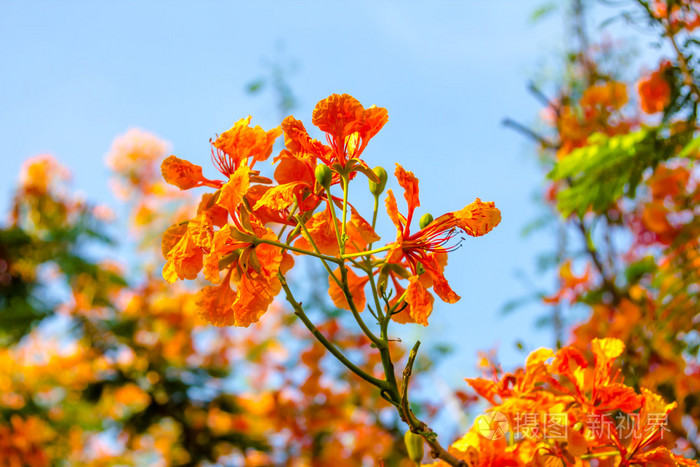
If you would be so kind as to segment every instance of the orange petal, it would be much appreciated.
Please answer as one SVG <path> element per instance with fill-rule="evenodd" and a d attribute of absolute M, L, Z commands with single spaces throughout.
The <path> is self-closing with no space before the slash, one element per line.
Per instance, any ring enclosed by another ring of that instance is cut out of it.
<path fill-rule="evenodd" d="M 605 362 L 613 360 L 620 356 L 624 350 L 625 346 L 621 340 L 614 338 L 606 338 L 602 339 L 593 339 L 591 349 L 595 356 L 597 362 Z"/>
<path fill-rule="evenodd" d="M 187 232 L 192 239 L 195 245 L 201 248 L 210 249 L 212 244 L 213 234 L 213 227 L 210 219 L 206 215 L 206 213 L 202 213 L 190 220 L 187 226 Z"/>
<path fill-rule="evenodd" d="M 311 238 L 321 253 L 327 255 L 334 256 L 339 253 L 338 242 L 329 211 L 327 209 L 313 215 L 306 223 L 306 226 Z M 313 247 L 307 237 L 307 233 L 302 230 L 303 237 L 298 239 L 295 243 L 296 247 L 308 250 L 313 252 Z M 338 228 L 340 230 L 340 222 L 336 220 Z"/>
<path fill-rule="evenodd" d="M 653 73 L 649 76 L 640 80 L 637 85 L 637 90 L 640 97 L 640 106 L 645 113 L 651 114 L 663 111 L 666 106 L 670 103 L 671 93 L 671 88 L 664 75 L 664 70 L 660 69 Z"/>
<path fill-rule="evenodd" d="M 364 310 L 366 303 L 366 298 L 364 290 L 365 286 L 369 281 L 369 277 L 359 277 L 351 269 L 347 269 L 347 275 L 348 285 L 353 302 L 356 308 L 360 312 Z M 338 285 L 336 281 L 329 276 L 329 294 L 336 307 L 347 310 L 351 309 L 343 291 Z M 336 269 L 334 272 L 336 278 L 341 279 L 340 270 Z"/>
<path fill-rule="evenodd" d="M 476 393 L 494 405 L 498 405 L 495 399 L 495 397 L 499 395 L 499 391 L 498 386 L 495 382 L 481 378 L 466 378 L 465 381 L 473 388 Z"/>
<path fill-rule="evenodd" d="M 291 116 L 285 118 L 281 125 L 285 136 L 285 147 L 293 153 L 306 153 L 311 154 L 315 157 L 324 158 L 330 153 L 331 149 L 320 142 L 310 137 L 302 122 Z"/>
<path fill-rule="evenodd" d="M 545 363 L 548 359 L 553 358 L 555 354 L 551 349 L 543 348 L 539 348 L 529 354 L 526 360 L 526 371 L 530 372 L 529 371 L 540 365 Z"/>
<path fill-rule="evenodd" d="M 203 257 L 202 250 L 195 243 L 191 236 L 186 232 L 168 254 L 167 258 L 168 260 L 163 270 L 163 276 L 169 282 L 174 282 L 177 278 L 182 279 L 195 279 L 202 268 L 203 264 Z"/>
<path fill-rule="evenodd" d="M 362 127 L 359 131 L 364 143 L 365 142 L 370 139 L 378 133 L 388 121 L 388 114 L 386 109 L 374 106 L 372 106 L 364 111 L 364 119 Z"/>
<path fill-rule="evenodd" d="M 226 244 L 231 241 L 231 226 L 228 224 L 214 233 L 210 253 L 204 256 L 203 265 L 203 270 L 205 278 L 214 284 L 220 283 L 219 262 L 224 255 L 231 253 L 234 249 L 240 247 L 233 244 Z"/>
<path fill-rule="evenodd" d="M 662 466 L 698 466 L 698 462 L 673 453 L 666 447 L 661 446 L 648 451 L 636 453 L 630 461 L 633 462 L 629 465 Z"/>
<path fill-rule="evenodd" d="M 202 174 L 202 167 L 171 155 L 162 162 L 161 167 L 162 174 L 166 182 L 179 188 L 184 190 L 203 185 L 208 181 Z"/>
<path fill-rule="evenodd" d="M 411 171 L 406 171 L 397 162 L 396 166 L 395 175 L 400 185 L 404 190 L 404 198 L 407 200 L 409 216 L 415 208 L 420 206 L 418 180 Z"/>
<path fill-rule="evenodd" d="M 252 185 L 249 189 L 245 197 L 249 206 L 253 206 L 253 213 L 258 220 L 263 224 L 274 223 L 286 223 L 287 221 L 284 214 L 277 210 L 263 205 L 257 206 L 260 199 L 273 187 L 262 185 Z"/>
<path fill-rule="evenodd" d="M 308 161 L 287 154 L 281 157 L 275 170 L 274 177 L 279 184 L 285 184 L 295 182 L 303 182 L 311 186 L 313 186 L 315 179 L 312 162 Z"/>
<path fill-rule="evenodd" d="M 345 137 L 357 131 L 357 127 L 361 124 L 364 114 L 364 108 L 355 98 L 347 94 L 334 94 L 317 103 L 312 115 L 312 123 L 323 131 L 333 136 L 338 141 L 344 142 Z"/>
<path fill-rule="evenodd" d="M 500 223 L 501 217 L 501 213 L 495 206 L 495 202 L 482 202 L 478 197 L 476 200 L 461 210 L 453 213 L 457 221 L 457 225 L 465 231 L 469 236 L 482 236 L 489 232 Z"/>
<path fill-rule="evenodd" d="M 281 289 L 281 285 L 276 276 L 270 279 L 257 275 L 250 278 L 243 276 L 238 286 L 238 294 L 232 306 L 234 318 L 232 325 L 239 327 L 246 327 L 258 321 L 267 310 Z"/>
<path fill-rule="evenodd" d="M 228 326 L 234 324 L 234 316 L 231 307 L 238 294 L 229 285 L 227 281 L 219 286 L 209 286 L 205 287 L 198 292 L 195 299 L 195 303 L 198 311 L 203 319 L 216 326 Z"/>
<path fill-rule="evenodd" d="M 645 205 L 642 212 L 642 221 L 646 228 L 653 232 L 660 234 L 666 233 L 673 230 L 673 228 L 668 219 L 669 212 L 662 202 L 658 201 L 654 201 Z"/>
<path fill-rule="evenodd" d="M 620 383 L 611 383 L 611 384 L 597 387 L 595 392 L 596 396 L 595 404 L 596 410 L 600 413 L 610 412 L 620 410 L 626 413 L 631 413 L 639 409 L 642 404 L 643 397 L 637 394 L 633 388 Z"/>
<path fill-rule="evenodd" d="M 585 90 L 580 101 L 581 107 L 597 107 L 619 109 L 627 102 L 628 98 L 626 86 L 624 83 L 612 81 L 604 84 L 593 86 Z"/>
<path fill-rule="evenodd" d="M 589 365 L 582 353 L 577 349 L 568 345 L 558 350 L 549 370 L 554 374 L 559 374 L 568 375 L 573 374 L 573 371 L 579 368 L 585 368 Z"/>
<path fill-rule="evenodd" d="M 246 165 L 241 165 L 235 171 L 227 182 L 222 187 L 218 198 L 216 204 L 227 210 L 234 217 L 237 208 L 250 187 L 250 168 Z"/>
<path fill-rule="evenodd" d="M 347 230 L 348 240 L 346 244 L 346 252 L 350 253 L 363 251 L 366 247 L 368 245 L 381 239 L 376 233 L 372 227 L 355 209 L 351 207 L 351 219 L 347 224 Z"/>
<path fill-rule="evenodd" d="M 446 303 L 455 303 L 462 298 L 452 290 L 442 272 L 443 267 L 439 262 L 437 254 L 435 254 L 427 257 L 422 263 L 432 280 L 433 285 L 433 289 L 438 296 Z"/>
<path fill-rule="evenodd" d="M 254 207 L 255 210 L 265 207 L 275 210 L 280 210 L 285 209 L 293 205 L 301 191 L 302 191 L 308 186 L 297 182 L 293 182 L 275 186 L 266 191 L 262 197 L 257 202 Z"/>
<path fill-rule="evenodd" d="M 280 273 L 284 275 L 290 270 L 291 270 L 294 265 L 294 258 L 286 251 L 283 252 L 283 253 L 281 262 L 279 268 Z"/>
<path fill-rule="evenodd" d="M 220 149 L 230 156 L 236 167 L 244 161 L 249 161 L 248 165 L 252 166 L 255 161 L 259 161 L 266 160 L 271 154 L 275 140 L 281 133 L 280 128 L 274 128 L 266 132 L 260 126 L 250 127 L 249 124 L 252 117 L 249 116 L 238 121 L 228 130 L 223 133 L 215 140 L 213 144 L 216 148 Z"/>
<path fill-rule="evenodd" d="M 387 213 L 399 232 L 399 236 L 403 231 L 406 220 L 398 211 L 397 203 L 394 195 L 392 190 L 390 188 L 387 192 L 387 196 L 385 202 Z M 397 240 L 401 240 L 398 237 Z"/>
<path fill-rule="evenodd" d="M 677 167 L 670 169 L 666 166 L 660 165 L 656 169 L 648 183 L 654 199 L 661 199 L 667 197 L 676 197 L 684 192 L 689 181 L 690 173 L 685 167 Z"/>
<path fill-rule="evenodd" d="M 414 276 L 411 279 L 406 291 L 406 301 L 409 305 L 410 309 L 410 314 L 415 322 L 424 326 L 429 325 L 427 320 L 432 311 L 434 299 L 432 295 L 420 282 L 418 277 Z"/>
<path fill-rule="evenodd" d="M 180 240 L 187 230 L 187 222 L 183 222 L 171 226 L 163 233 L 161 241 L 161 245 L 163 257 L 167 258 L 168 254 L 172 249 Z"/>
<path fill-rule="evenodd" d="M 282 122 L 281 127 L 284 133 L 285 147 L 292 152 L 299 152 L 303 151 L 308 143 L 311 139 L 303 123 L 292 116 L 288 116 Z"/>
<path fill-rule="evenodd" d="M 580 285 L 585 284 L 589 281 L 590 277 L 590 267 L 591 266 L 587 265 L 584 273 L 582 276 L 575 276 L 571 269 L 572 265 L 572 261 L 570 260 L 565 261 L 560 268 L 560 276 L 562 280 L 562 289 L 568 288 L 572 289 Z"/>
<path fill-rule="evenodd" d="M 214 200 L 214 196 L 220 196 L 220 191 L 215 193 L 204 193 L 197 209 L 198 214 L 205 212 L 207 216 L 211 221 L 212 224 L 218 227 L 222 227 L 227 224 L 228 218 L 228 212 L 224 208 L 217 206 Z"/>

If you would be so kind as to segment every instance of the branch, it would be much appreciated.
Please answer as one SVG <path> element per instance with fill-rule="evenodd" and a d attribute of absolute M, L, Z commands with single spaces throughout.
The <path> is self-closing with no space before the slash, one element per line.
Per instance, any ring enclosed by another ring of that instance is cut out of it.
<path fill-rule="evenodd" d="M 314 336 L 323 346 L 351 371 L 374 386 L 384 391 L 389 389 L 389 385 L 386 381 L 373 377 L 357 366 L 345 357 L 341 351 L 337 348 L 318 330 L 305 313 L 301 304 L 295 300 L 285 278 L 282 274 L 278 273 L 278 277 L 285 292 L 287 301 L 292 305 L 295 313 Z"/>
<path fill-rule="evenodd" d="M 467 463 L 457 458 L 446 450 L 437 440 L 437 436 L 433 430 L 425 423 L 417 419 L 410 408 L 408 397 L 408 386 L 419 347 L 421 343 L 418 340 L 411 350 L 405 367 L 402 374 L 402 385 L 400 393 L 400 402 L 398 407 L 402 420 L 408 424 L 412 432 L 421 435 L 430 448 L 432 457 L 436 459 L 440 459 L 454 467 L 467 467 Z"/>
<path fill-rule="evenodd" d="M 606 270 L 590 237 L 590 232 L 587 231 L 582 219 L 578 219 L 575 221 L 576 226 L 583 236 L 586 250 L 602 278 L 604 288 L 613 295 L 614 303 L 618 303 L 623 297 L 623 295 L 614 283 L 609 277 Z"/>
<path fill-rule="evenodd" d="M 538 142 L 544 147 L 553 149 L 557 149 L 557 145 L 553 143 L 529 128 L 518 122 L 509 118 L 505 118 L 502 122 L 503 126 L 509 127 Z"/>

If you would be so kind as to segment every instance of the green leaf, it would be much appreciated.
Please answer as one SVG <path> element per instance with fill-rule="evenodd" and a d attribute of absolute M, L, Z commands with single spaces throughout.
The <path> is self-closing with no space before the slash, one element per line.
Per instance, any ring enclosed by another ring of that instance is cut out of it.
<path fill-rule="evenodd" d="M 644 275 L 655 271 L 657 266 L 655 259 L 651 256 L 647 256 L 631 264 L 625 270 L 626 281 L 629 285 L 637 283 Z"/>
<path fill-rule="evenodd" d="M 590 137 L 587 146 L 575 150 L 558 162 L 548 176 L 553 180 L 565 180 L 569 186 L 557 194 L 557 206 L 561 214 L 566 218 L 574 212 L 582 217 L 589 209 L 599 214 L 605 212 L 624 196 L 634 197 L 637 187 L 642 181 L 646 170 L 654 167 L 660 162 L 674 156 L 678 145 L 684 143 L 689 135 L 667 136 L 660 135 L 662 128 L 645 129 L 624 135 L 610 137 L 600 134 L 595 134 Z"/>
<path fill-rule="evenodd" d="M 246 85 L 246 92 L 253 94 L 258 92 L 262 90 L 265 84 L 265 80 L 261 78 L 250 82 Z"/>
<path fill-rule="evenodd" d="M 691 155 L 696 152 L 700 149 L 700 137 L 696 137 L 689 142 L 679 153 L 677 157 L 685 158 Z"/>
<path fill-rule="evenodd" d="M 538 22 L 548 16 L 557 9 L 557 4 L 554 2 L 548 2 L 543 4 L 536 8 L 533 12 L 530 17 L 530 21 L 534 23 Z"/>

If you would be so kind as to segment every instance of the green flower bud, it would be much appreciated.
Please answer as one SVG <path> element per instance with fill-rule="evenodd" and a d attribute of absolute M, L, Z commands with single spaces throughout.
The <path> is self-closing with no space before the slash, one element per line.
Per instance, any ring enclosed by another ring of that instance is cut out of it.
<path fill-rule="evenodd" d="M 373 169 L 373 171 L 380 181 L 377 183 L 369 179 L 369 187 L 370 191 L 374 196 L 378 196 L 382 194 L 385 188 L 388 177 L 388 175 L 385 169 L 379 166 L 378 166 Z"/>
<path fill-rule="evenodd" d="M 330 168 L 325 165 L 321 164 L 316 166 L 315 171 L 315 175 L 316 179 L 320 185 L 326 189 L 329 189 L 332 179 L 332 172 Z"/>
<path fill-rule="evenodd" d="M 429 213 L 425 213 L 420 219 L 419 223 L 420 229 L 422 229 L 429 225 L 434 219 L 434 217 Z"/>
<path fill-rule="evenodd" d="M 423 438 L 418 434 L 414 433 L 409 430 L 404 434 L 404 440 L 407 450 L 410 459 L 419 465 L 424 455 L 424 447 Z"/>

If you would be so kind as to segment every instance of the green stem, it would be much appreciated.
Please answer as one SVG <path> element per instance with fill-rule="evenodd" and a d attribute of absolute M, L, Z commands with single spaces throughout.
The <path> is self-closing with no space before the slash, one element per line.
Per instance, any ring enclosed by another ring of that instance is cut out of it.
<path fill-rule="evenodd" d="M 381 308 L 381 306 L 374 276 L 371 266 L 368 263 L 366 271 L 368 275 L 372 293 L 374 299 L 375 305 L 377 312 L 377 317 L 381 324 L 384 320 L 384 314 Z"/>
<path fill-rule="evenodd" d="M 341 254 L 341 258 L 344 259 L 356 257 L 361 256 L 367 256 L 378 253 L 382 252 L 387 251 L 391 249 L 392 245 L 388 245 L 383 247 L 371 250 L 364 251 L 360 252 L 344 254 Z"/>
<path fill-rule="evenodd" d="M 324 347 L 351 371 L 371 384 L 384 391 L 386 391 L 390 389 L 386 381 L 373 377 L 346 358 L 340 350 L 336 347 L 318 330 L 305 313 L 302 306 L 294 297 L 284 276 L 278 272 L 278 277 L 285 292 L 287 300 L 293 308 L 295 313 L 314 336 Z"/>
<path fill-rule="evenodd" d="M 377 195 L 378 196 L 374 196 L 374 206 L 373 210 L 372 227 L 373 231 L 375 229 L 377 220 L 378 210 L 379 196 Z"/>
<path fill-rule="evenodd" d="M 587 454 L 581 455 L 580 457 L 582 460 L 585 459 L 599 458 L 613 456 L 618 456 L 622 454 L 620 452 L 616 450 L 617 451 L 609 451 L 597 453 Z"/>
<path fill-rule="evenodd" d="M 345 252 L 346 230 L 347 207 L 348 205 L 349 181 L 347 177 L 343 175 L 341 175 L 343 194 L 342 223 L 341 226 L 341 242 L 340 249 L 341 259 Z"/>
<path fill-rule="evenodd" d="M 320 251 L 303 222 L 302 223 L 299 217 L 297 219 L 298 223 L 307 235 L 309 242 L 312 246 L 314 250 L 318 255 L 323 256 Z M 342 290 L 343 285 L 338 279 L 334 273 L 330 268 L 325 260 L 321 258 L 322 263 L 329 275 L 336 283 Z"/>
<path fill-rule="evenodd" d="M 317 253 L 299 248 L 283 243 L 272 240 L 256 238 L 254 241 L 255 245 L 263 243 L 268 244 L 292 251 L 302 254 L 311 256 L 319 258 L 325 261 L 334 262 L 332 263 L 341 264 L 342 261 L 340 259 Z"/>
<path fill-rule="evenodd" d="M 404 301 L 407 293 L 407 291 L 404 291 L 402 295 L 398 298 L 397 302 L 390 308 L 388 312 L 388 316 L 391 316 L 398 308 Z"/>
<path fill-rule="evenodd" d="M 296 200 L 295 199 L 294 204 L 292 210 L 289 215 L 287 219 L 288 220 L 292 219 L 295 215 L 296 211 L 298 208 L 298 204 Z M 281 239 L 284 233 L 288 226 L 288 224 L 285 224 L 277 235 L 278 239 Z"/>
<path fill-rule="evenodd" d="M 331 212 L 332 221 L 337 240 L 338 241 L 339 251 L 342 253 L 344 250 L 344 243 L 341 239 L 341 235 L 338 229 L 338 223 L 337 218 L 335 212 L 335 207 L 332 198 L 330 187 L 326 189 L 328 207 Z"/>
<path fill-rule="evenodd" d="M 386 347 L 386 342 L 378 338 L 365 324 L 358 311 L 349 288 L 347 277 L 347 267 L 341 262 L 340 267 L 341 279 L 339 284 L 344 294 L 349 307 L 352 314 L 358 324 L 363 332 L 377 348 L 382 349 Z"/>

